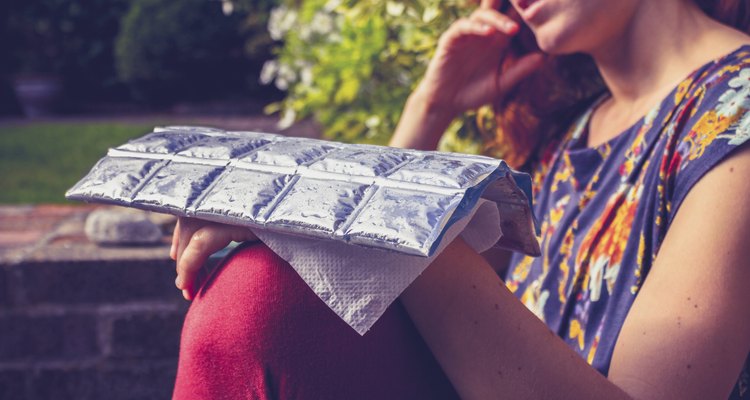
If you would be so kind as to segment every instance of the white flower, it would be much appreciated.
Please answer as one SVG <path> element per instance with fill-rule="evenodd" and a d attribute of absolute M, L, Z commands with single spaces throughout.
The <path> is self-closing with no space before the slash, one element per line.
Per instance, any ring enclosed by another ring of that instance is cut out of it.
<path fill-rule="evenodd" d="M 300 71 L 300 78 L 303 85 L 307 86 L 311 86 L 313 83 L 313 76 L 312 65 L 310 64 L 306 64 L 308 65 L 303 66 Z"/>
<path fill-rule="evenodd" d="M 283 37 L 283 33 L 281 27 L 280 27 L 282 19 L 283 19 L 287 12 L 286 7 L 281 6 L 271 10 L 269 17 L 268 26 L 268 30 L 272 39 L 279 40 Z"/>
<path fill-rule="evenodd" d="M 279 6 L 271 11 L 268 24 L 268 30 L 272 39 L 277 40 L 281 40 L 286 33 L 294 26 L 297 20 L 297 12 L 284 6 Z"/>
<path fill-rule="evenodd" d="M 733 117 L 743 110 L 750 109 L 750 90 L 746 88 L 739 90 L 729 89 L 720 96 L 718 100 L 718 104 L 716 111 L 719 116 L 726 117 Z"/>
<path fill-rule="evenodd" d="M 312 30 L 310 26 L 308 25 L 303 25 L 299 27 L 299 36 L 302 40 L 306 41 L 309 40 L 312 35 Z"/>
<path fill-rule="evenodd" d="M 279 67 L 279 63 L 275 60 L 270 60 L 265 62 L 261 71 L 259 80 L 261 84 L 266 85 L 272 82 L 278 71 Z"/>
<path fill-rule="evenodd" d="M 729 81 L 728 85 L 733 88 L 739 88 L 747 90 L 750 90 L 750 68 L 745 68 L 740 71 L 739 76 L 734 78 Z"/>
<path fill-rule="evenodd" d="M 434 6 L 432 6 L 425 8 L 425 9 L 422 16 L 422 21 L 426 23 L 428 23 L 435 19 L 439 14 L 439 12 L 438 8 Z"/>
<path fill-rule="evenodd" d="M 332 32 L 334 27 L 334 20 L 330 14 L 323 12 L 316 12 L 314 15 L 310 25 L 313 32 L 315 32 L 324 35 L 328 34 Z"/>
<path fill-rule="evenodd" d="M 403 3 L 399 2 L 392 1 L 388 1 L 386 4 L 386 12 L 390 15 L 396 17 L 402 15 L 405 9 L 405 5 Z"/>
<path fill-rule="evenodd" d="M 408 72 L 403 70 L 399 70 L 396 75 L 396 79 L 400 85 L 404 86 L 408 86 L 412 84 L 412 79 Z"/>
<path fill-rule="evenodd" d="M 280 63 L 275 82 L 278 89 L 283 91 L 288 89 L 291 83 L 293 83 L 297 80 L 297 76 L 295 71 L 287 64 Z"/>
<path fill-rule="evenodd" d="M 222 11 L 225 16 L 228 16 L 232 14 L 234 10 L 234 5 L 232 1 L 233 0 L 222 0 Z"/>
<path fill-rule="evenodd" d="M 371 129 L 375 128 L 380 125 L 381 121 L 379 116 L 375 115 L 372 115 L 365 120 L 365 126 L 370 129 Z"/>
<path fill-rule="evenodd" d="M 337 32 L 334 32 L 326 36 L 327 41 L 331 43 L 340 43 L 343 39 L 342 35 L 341 34 Z"/>
<path fill-rule="evenodd" d="M 278 76 L 275 82 L 275 85 L 278 89 L 282 91 L 286 91 L 289 87 L 290 86 L 290 82 Z"/>
<path fill-rule="evenodd" d="M 296 111 L 291 108 L 285 108 L 281 118 L 277 124 L 278 129 L 284 130 L 292 126 L 295 121 L 296 117 Z"/>

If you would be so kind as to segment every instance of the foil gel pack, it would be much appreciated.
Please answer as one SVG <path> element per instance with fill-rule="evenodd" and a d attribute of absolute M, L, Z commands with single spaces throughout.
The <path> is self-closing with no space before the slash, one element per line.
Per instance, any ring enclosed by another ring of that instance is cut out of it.
<path fill-rule="evenodd" d="M 119 205 L 306 237 L 323 239 L 424 257 L 432 256 L 444 234 L 455 222 L 467 216 L 481 198 L 494 202 L 498 207 L 503 235 L 498 245 L 531 255 L 540 253 L 530 201 L 531 181 L 528 175 L 511 170 L 503 161 L 487 157 L 443 152 L 428 152 L 369 145 L 346 144 L 265 133 L 225 131 L 213 128 L 172 126 L 161 128 L 110 150 L 85 177 L 65 194 L 68 199 Z"/>

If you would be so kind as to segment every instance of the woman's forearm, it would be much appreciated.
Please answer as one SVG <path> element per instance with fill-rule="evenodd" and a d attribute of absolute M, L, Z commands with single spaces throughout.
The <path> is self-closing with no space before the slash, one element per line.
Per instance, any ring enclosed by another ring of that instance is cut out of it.
<path fill-rule="evenodd" d="M 442 135 L 454 117 L 455 113 L 436 106 L 431 96 L 423 93 L 417 88 L 410 96 L 406 103 L 395 132 L 390 141 L 389 145 L 393 147 L 417 149 L 422 150 L 435 150 Z"/>
<path fill-rule="evenodd" d="M 611 399 L 629 398 L 625 393 L 592 368 L 517 300 L 485 261 L 459 239 L 450 245 L 424 273 L 401 295 L 401 300 L 421 334 L 462 398 L 471 399 L 506 398 Z"/>

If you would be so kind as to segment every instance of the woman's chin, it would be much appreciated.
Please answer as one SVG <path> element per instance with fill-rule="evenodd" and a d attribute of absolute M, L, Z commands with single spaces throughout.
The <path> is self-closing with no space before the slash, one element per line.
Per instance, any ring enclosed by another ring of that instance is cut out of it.
<path fill-rule="evenodd" d="M 586 48 L 580 40 L 573 40 L 572 35 L 567 34 L 558 30 L 554 31 L 551 29 L 539 29 L 535 34 L 537 44 L 540 50 L 548 54 L 555 55 L 562 55 L 582 52 L 586 52 L 585 48 Z"/>
<path fill-rule="evenodd" d="M 568 54 L 574 52 L 574 51 L 567 50 L 565 46 L 558 42 L 554 41 L 537 39 L 538 48 L 545 53 L 552 55 L 561 55 Z"/>

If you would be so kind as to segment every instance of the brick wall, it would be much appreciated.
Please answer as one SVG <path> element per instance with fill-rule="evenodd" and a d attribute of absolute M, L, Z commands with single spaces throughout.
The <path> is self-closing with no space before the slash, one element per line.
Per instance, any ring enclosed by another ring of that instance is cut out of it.
<path fill-rule="evenodd" d="M 175 374 L 181 325 L 188 304 L 174 287 L 174 262 L 163 260 L 102 261 L 26 261 L 12 265 L 0 265 L 0 399 L 170 399 Z"/>

